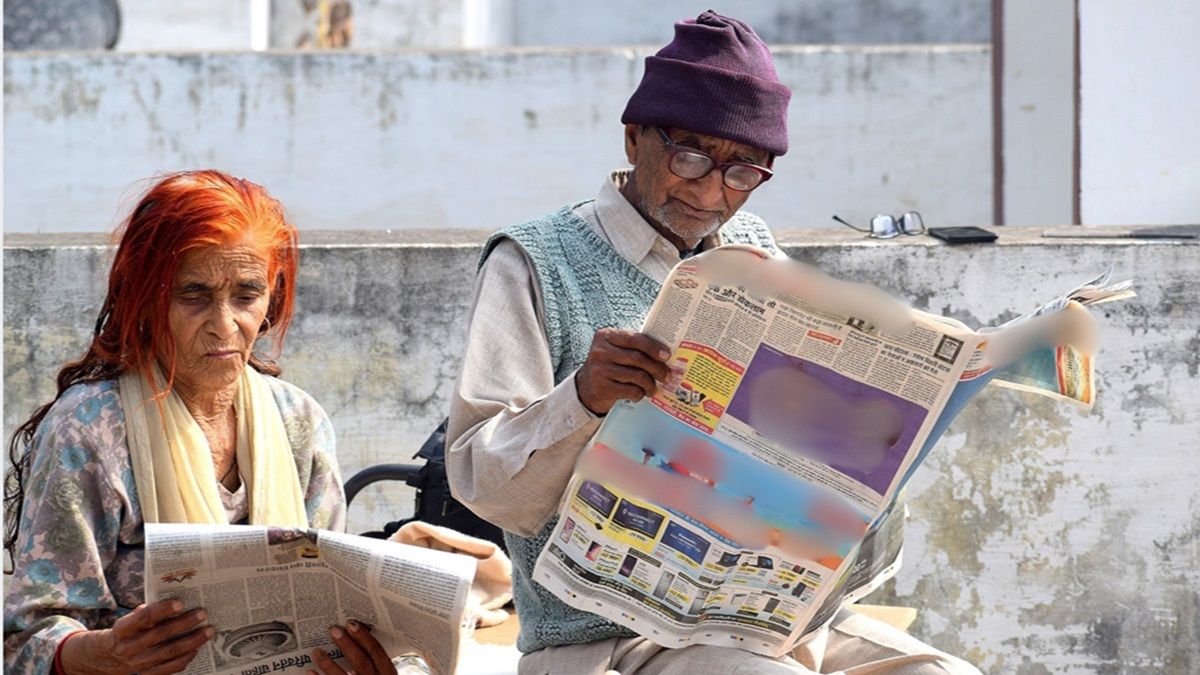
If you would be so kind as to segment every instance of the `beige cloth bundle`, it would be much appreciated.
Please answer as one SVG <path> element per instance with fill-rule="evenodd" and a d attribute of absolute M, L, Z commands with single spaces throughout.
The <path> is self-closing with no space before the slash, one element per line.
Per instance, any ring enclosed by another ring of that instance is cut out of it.
<path fill-rule="evenodd" d="M 502 607 L 512 599 L 512 563 L 505 553 L 493 542 L 470 536 L 452 529 L 415 520 L 403 526 L 389 539 L 396 542 L 471 556 L 476 559 L 477 569 L 469 595 L 467 611 L 476 616 L 476 627 L 487 627 L 503 623 L 510 615 Z"/>

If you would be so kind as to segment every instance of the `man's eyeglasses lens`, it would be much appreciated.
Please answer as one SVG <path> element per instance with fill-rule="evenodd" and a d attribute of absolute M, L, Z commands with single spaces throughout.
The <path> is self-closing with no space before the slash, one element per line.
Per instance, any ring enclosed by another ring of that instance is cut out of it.
<path fill-rule="evenodd" d="M 730 162 L 720 163 L 710 156 L 700 151 L 676 145 L 662 129 L 656 129 L 671 155 L 668 166 L 671 172 L 681 178 L 692 180 L 702 178 L 716 167 L 723 167 L 722 175 L 725 185 L 732 189 L 740 191 L 752 191 L 772 175 L 767 169 L 747 164 Z"/>

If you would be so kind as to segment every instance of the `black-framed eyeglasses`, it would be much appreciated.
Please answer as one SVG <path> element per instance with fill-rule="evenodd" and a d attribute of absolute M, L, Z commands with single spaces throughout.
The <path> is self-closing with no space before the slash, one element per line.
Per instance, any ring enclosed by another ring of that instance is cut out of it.
<path fill-rule="evenodd" d="M 834 220 L 857 231 L 867 233 L 873 238 L 890 239 L 900 234 L 913 235 L 925 234 L 927 230 L 920 213 L 915 211 L 910 211 L 897 218 L 891 215 L 883 214 L 878 215 L 871 219 L 870 229 L 865 229 L 855 226 L 836 215 L 832 216 Z"/>
<path fill-rule="evenodd" d="M 668 166 L 671 172 L 678 177 L 690 180 L 702 178 L 715 169 L 720 169 L 724 185 L 732 189 L 745 192 L 752 191 L 773 176 L 773 171 L 751 163 L 733 161 L 721 162 L 701 150 L 676 144 L 663 129 L 655 127 L 670 156 Z"/>

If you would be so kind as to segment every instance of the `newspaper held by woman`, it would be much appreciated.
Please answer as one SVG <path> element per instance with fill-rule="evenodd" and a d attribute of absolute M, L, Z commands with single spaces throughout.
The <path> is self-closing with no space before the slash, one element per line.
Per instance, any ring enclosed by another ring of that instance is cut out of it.
<path fill-rule="evenodd" d="M 474 630 L 475 618 L 465 611 L 477 560 L 469 556 L 324 530 L 241 525 L 146 524 L 146 603 L 172 598 L 182 600 L 186 609 L 203 606 L 217 635 L 202 648 L 184 672 L 247 675 L 313 671 L 312 652 L 319 647 L 336 659 L 342 656 L 330 636 L 329 626 L 344 625 L 351 619 L 367 626 L 389 655 L 420 654 L 433 674 L 448 675 L 455 672 L 462 640 Z"/>

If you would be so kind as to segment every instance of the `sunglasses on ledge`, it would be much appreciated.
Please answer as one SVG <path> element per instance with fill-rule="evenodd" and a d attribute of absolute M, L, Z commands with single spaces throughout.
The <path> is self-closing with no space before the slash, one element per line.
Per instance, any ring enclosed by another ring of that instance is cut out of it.
<path fill-rule="evenodd" d="M 915 211 L 910 211 L 897 218 L 891 215 L 881 214 L 871 219 L 870 228 L 866 229 L 853 225 L 835 214 L 832 218 L 836 221 L 859 232 L 867 233 L 871 238 L 890 239 L 901 234 L 912 235 L 919 235 L 927 233 L 927 229 L 920 214 Z"/>

